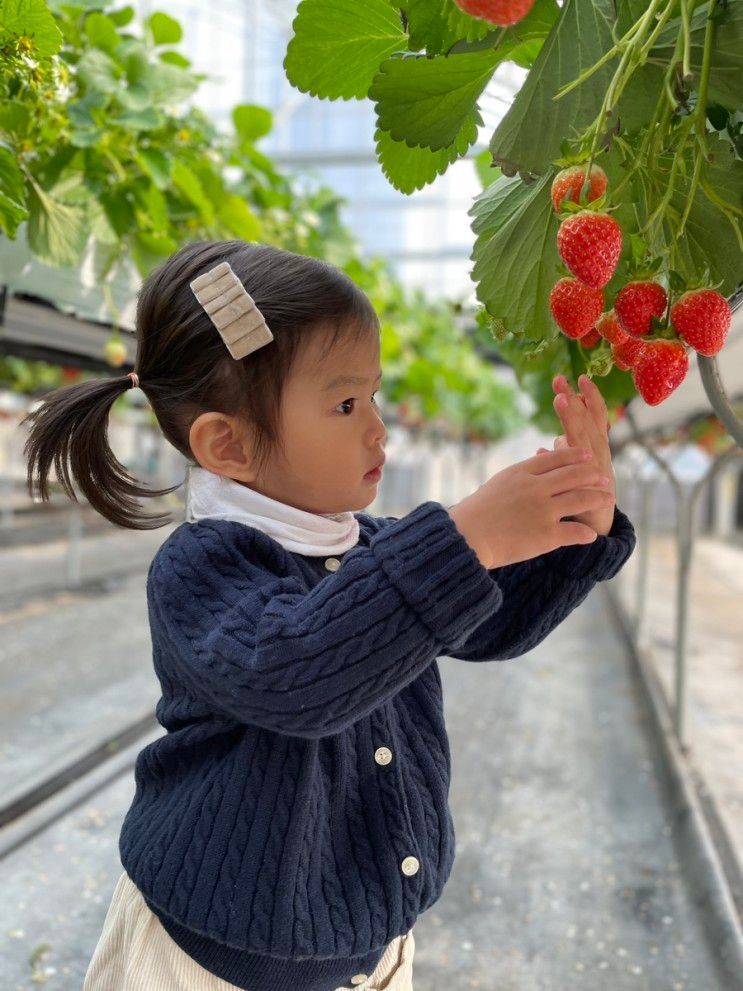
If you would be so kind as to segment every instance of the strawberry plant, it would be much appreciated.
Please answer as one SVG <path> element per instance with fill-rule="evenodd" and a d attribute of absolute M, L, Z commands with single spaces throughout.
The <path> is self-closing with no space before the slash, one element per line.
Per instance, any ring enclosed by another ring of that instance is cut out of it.
<path fill-rule="evenodd" d="M 12 257 L 13 241 L 21 241 L 35 259 L 49 266 L 76 268 L 90 260 L 114 329 L 99 355 L 113 368 L 124 368 L 126 354 L 118 327 L 120 315 L 109 284 L 118 264 L 134 265 L 143 277 L 187 240 L 240 238 L 263 241 L 294 252 L 324 258 L 343 269 L 371 298 L 383 328 L 384 398 L 392 404 L 408 401 L 422 422 L 442 421 L 453 437 L 465 431 L 494 441 L 524 424 L 516 392 L 507 383 L 492 383 L 491 369 L 469 336 L 464 341 L 457 329 L 455 306 L 404 289 L 383 258 L 360 258 L 352 232 L 341 221 L 342 198 L 326 186 L 304 191 L 257 146 L 272 127 L 272 112 L 258 105 L 241 104 L 231 108 L 230 127 L 221 131 L 197 105 L 184 104 L 204 79 L 178 49 L 182 26 L 170 16 L 156 10 L 137 24 L 132 6 L 117 7 L 113 0 L 0 0 L 0 247 L 4 259 Z M 74 371 L 12 356 L 0 357 L 0 387 L 34 395 L 73 380 Z"/>
<path fill-rule="evenodd" d="M 528 71 L 521 88 L 475 164 L 483 186 L 469 210 L 475 237 L 471 273 L 481 307 L 476 316 L 479 333 L 492 339 L 536 404 L 534 423 L 551 433 L 556 427 L 551 379 L 561 372 L 575 383 L 582 372 L 602 377 L 601 390 L 610 408 L 619 408 L 638 393 L 637 381 L 663 382 L 651 395 L 664 397 L 682 384 L 693 352 L 706 357 L 723 349 L 730 315 L 727 301 L 743 281 L 743 0 L 563 0 L 537 0 L 533 4 L 488 0 L 300 0 L 284 63 L 291 84 L 321 99 L 370 99 L 376 114 L 376 157 L 393 187 L 410 196 L 433 181 L 470 150 L 483 123 L 477 102 L 501 63 L 511 60 Z M 617 317 L 615 339 L 589 337 L 586 323 L 597 302 L 571 284 L 582 280 L 588 290 L 604 292 L 599 318 Z M 665 341 L 675 347 L 651 347 L 639 372 L 633 370 L 644 349 Z"/>

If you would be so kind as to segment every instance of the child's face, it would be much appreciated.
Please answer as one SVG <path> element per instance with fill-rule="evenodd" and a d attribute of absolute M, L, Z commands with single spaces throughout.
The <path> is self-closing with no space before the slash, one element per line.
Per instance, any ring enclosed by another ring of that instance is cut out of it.
<path fill-rule="evenodd" d="M 275 454 L 260 474 L 247 467 L 252 460 L 248 455 L 236 457 L 236 442 L 224 444 L 225 421 L 222 416 L 218 433 L 215 421 L 205 424 L 204 430 L 191 430 L 192 450 L 202 466 L 236 480 L 269 497 L 309 512 L 323 514 L 362 510 L 376 499 L 379 482 L 363 476 L 383 459 L 387 433 L 376 403 L 380 382 L 380 346 L 378 334 L 371 335 L 357 344 L 336 347 L 323 355 L 324 339 L 317 335 L 300 355 L 284 391 L 281 415 L 281 427 L 286 457 Z M 342 375 L 359 376 L 365 380 L 364 384 L 340 384 L 327 388 L 332 379 Z M 219 417 L 209 412 L 205 418 Z"/>

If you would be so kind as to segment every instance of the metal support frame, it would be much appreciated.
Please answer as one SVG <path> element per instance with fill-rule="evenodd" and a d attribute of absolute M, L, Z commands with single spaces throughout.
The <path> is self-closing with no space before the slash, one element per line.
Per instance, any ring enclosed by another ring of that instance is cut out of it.
<path fill-rule="evenodd" d="M 688 751 L 686 736 L 688 653 L 688 631 L 691 570 L 695 537 L 694 528 L 695 509 L 702 492 L 723 467 L 737 457 L 743 456 L 742 448 L 734 446 L 714 459 L 703 476 L 690 486 L 684 485 L 639 429 L 629 406 L 626 414 L 636 443 L 651 457 L 671 483 L 676 499 L 677 510 L 676 541 L 679 568 L 676 590 L 676 604 L 674 650 L 675 676 L 675 696 L 673 702 L 673 725 L 679 744 L 684 752 Z M 647 585 L 648 547 L 651 528 L 652 483 L 643 486 L 643 499 L 641 511 L 641 556 L 637 595 L 637 610 L 634 636 L 638 637 L 643 616 L 645 590 Z"/>

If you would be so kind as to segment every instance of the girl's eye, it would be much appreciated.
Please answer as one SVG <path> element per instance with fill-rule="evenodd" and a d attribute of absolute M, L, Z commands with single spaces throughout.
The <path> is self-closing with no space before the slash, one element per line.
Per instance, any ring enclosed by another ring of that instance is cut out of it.
<path fill-rule="evenodd" d="M 355 398 L 351 398 L 338 404 L 338 406 L 346 406 L 355 402 L 356 400 Z M 375 392 L 372 397 L 373 400 L 374 396 L 378 393 Z M 350 413 L 348 414 L 343 414 L 346 415 L 350 415 Z M 336 409 L 338 408 L 337 406 Z"/>

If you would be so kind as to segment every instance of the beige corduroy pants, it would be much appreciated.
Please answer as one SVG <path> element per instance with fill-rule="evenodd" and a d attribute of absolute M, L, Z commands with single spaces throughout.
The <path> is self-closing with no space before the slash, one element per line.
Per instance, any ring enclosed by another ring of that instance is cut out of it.
<path fill-rule="evenodd" d="M 239 991 L 236 986 L 212 974 L 181 950 L 148 907 L 141 893 L 124 871 L 116 885 L 99 940 L 88 967 L 82 991 Z M 412 970 L 415 944 L 412 930 L 393 940 L 386 949 L 376 968 L 363 982 L 350 987 L 339 988 L 335 991 L 413 991 Z"/>

